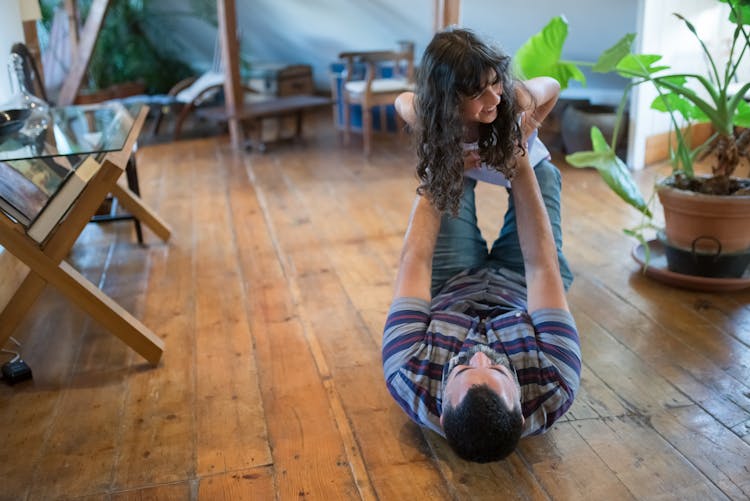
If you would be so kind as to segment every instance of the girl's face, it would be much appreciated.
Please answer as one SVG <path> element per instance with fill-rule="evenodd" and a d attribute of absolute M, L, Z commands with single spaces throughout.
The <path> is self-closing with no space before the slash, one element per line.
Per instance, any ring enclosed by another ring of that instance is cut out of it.
<path fill-rule="evenodd" d="M 461 115 L 465 124 L 476 123 L 488 124 L 493 122 L 497 116 L 497 107 L 501 101 L 503 92 L 503 87 L 502 82 L 497 76 L 493 69 L 489 75 L 487 81 L 494 83 L 489 84 L 475 96 L 468 96 L 463 98 L 461 104 Z"/>

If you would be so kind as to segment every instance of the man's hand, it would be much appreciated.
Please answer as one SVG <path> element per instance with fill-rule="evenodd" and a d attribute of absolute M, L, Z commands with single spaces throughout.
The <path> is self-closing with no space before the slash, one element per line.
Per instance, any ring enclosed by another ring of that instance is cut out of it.
<path fill-rule="evenodd" d="M 478 151 L 478 147 L 476 148 L 463 151 L 464 165 L 464 170 L 469 170 L 481 167 L 481 158 Z"/>

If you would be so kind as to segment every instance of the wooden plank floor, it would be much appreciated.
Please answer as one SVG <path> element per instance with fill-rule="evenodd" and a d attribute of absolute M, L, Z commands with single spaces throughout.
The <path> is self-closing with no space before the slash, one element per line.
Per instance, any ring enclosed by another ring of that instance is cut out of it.
<path fill-rule="evenodd" d="M 265 155 L 233 153 L 225 136 L 140 148 L 139 171 L 145 200 L 174 227 L 173 239 L 165 245 L 146 229 L 147 246 L 136 245 L 131 224 L 89 225 L 69 256 L 72 264 L 165 340 L 166 352 L 155 369 L 48 287 L 15 334 L 34 373 L 34 381 L 14 386 L 0 385 L 0 500 L 280 499 L 369 500 L 464 499 L 750 499 L 750 290 L 730 293 L 700 293 L 669 288 L 641 275 L 629 254 L 633 243 L 620 229 L 637 224 L 637 215 L 615 199 L 592 170 L 575 170 L 557 162 L 563 173 L 565 250 L 577 278 L 568 296 L 580 329 L 584 361 L 582 389 L 572 409 L 547 435 L 524 440 L 518 452 L 500 464 L 474 465 L 456 459 L 441 439 L 409 422 L 385 391 L 380 360 L 381 331 L 391 294 L 401 242 L 414 192 L 413 157 L 406 141 L 377 140 L 371 161 L 363 159 L 357 142 L 344 148 L 332 131 L 327 114 L 307 127 L 305 143 L 272 146 Z M 507 202 L 504 190 L 482 184 L 478 188 L 480 226 L 490 240 Z M 658 170 L 652 167 L 638 177 L 647 188 Z"/>

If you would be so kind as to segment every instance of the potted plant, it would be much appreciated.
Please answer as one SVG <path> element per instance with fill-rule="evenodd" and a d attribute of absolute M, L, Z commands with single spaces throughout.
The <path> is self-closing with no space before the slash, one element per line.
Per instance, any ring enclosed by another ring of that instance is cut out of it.
<path fill-rule="evenodd" d="M 96 102 L 139 94 L 164 94 L 177 82 L 191 75 L 193 71 L 188 65 L 178 59 L 175 54 L 161 48 L 158 42 L 146 35 L 166 17 L 177 15 L 173 12 L 165 11 L 160 3 L 146 0 L 111 0 L 96 42 L 87 70 L 87 79 L 78 98 L 79 103 Z M 53 20 L 57 9 L 62 8 L 60 0 L 43 0 L 40 4 L 42 12 L 42 26 L 46 36 L 51 36 Z M 86 19 L 93 4 L 93 0 L 79 0 L 76 4 L 82 19 Z"/>
<path fill-rule="evenodd" d="M 678 73 L 659 63 L 662 56 L 632 53 L 633 34 L 628 34 L 589 65 L 594 72 L 615 72 L 628 79 L 617 113 L 617 124 L 609 142 L 597 127 L 591 127 L 592 150 L 575 152 L 566 156 L 567 162 L 576 167 L 595 167 L 609 186 L 626 202 L 641 212 L 646 219 L 643 225 L 625 232 L 646 243 L 642 230 L 653 228 L 651 211 L 625 163 L 616 154 L 617 140 L 629 94 L 633 87 L 644 84 L 653 85 L 658 94 L 651 107 L 669 115 L 675 139 L 671 146 L 672 174 L 656 184 L 656 191 L 665 213 L 664 243 L 671 252 L 667 253 L 670 268 L 681 273 L 720 276 L 731 274 L 720 269 L 687 269 L 670 257 L 687 255 L 700 265 L 701 260 L 733 262 L 750 260 L 750 179 L 735 176 L 742 159 L 750 157 L 750 105 L 742 98 L 750 89 L 750 83 L 739 86 L 734 93 L 730 92 L 738 67 L 750 50 L 750 4 L 745 0 L 716 0 L 729 5 L 731 22 L 735 25 L 730 49 L 723 60 L 716 60 L 691 22 L 679 14 L 674 14 L 696 38 L 708 62 L 709 74 Z M 565 86 L 570 79 L 584 81 L 579 66 L 588 64 L 561 60 L 562 47 L 567 36 L 567 23 L 561 18 L 555 18 L 541 32 L 530 39 L 516 54 L 516 63 L 525 77 L 544 75 L 553 76 Z M 700 144 L 691 146 L 689 130 L 692 123 L 710 122 L 714 134 Z M 698 159 L 709 159 L 711 170 L 710 175 L 697 175 L 694 168 Z M 739 277 L 747 266 L 734 264 Z"/>

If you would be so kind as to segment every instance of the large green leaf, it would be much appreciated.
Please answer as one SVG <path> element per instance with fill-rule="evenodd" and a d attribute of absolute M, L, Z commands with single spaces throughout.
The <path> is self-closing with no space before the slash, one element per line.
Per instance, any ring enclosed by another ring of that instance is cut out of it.
<path fill-rule="evenodd" d="M 623 37 L 611 47 L 603 52 L 592 68 L 592 71 L 603 73 L 611 72 L 615 70 L 620 61 L 631 53 L 632 44 L 635 38 L 635 34 L 627 34 Z"/>
<path fill-rule="evenodd" d="M 560 84 L 562 89 L 566 89 L 571 78 L 585 84 L 586 79 L 582 72 L 575 64 L 567 62 L 561 60 L 562 49 L 568 34 L 568 23 L 561 15 L 552 19 L 540 32 L 533 36 L 522 45 L 515 54 L 514 59 L 517 72 L 525 78 L 532 78 L 540 76 L 548 76 L 556 79 Z"/>
<path fill-rule="evenodd" d="M 665 75 L 654 78 L 659 82 L 665 82 L 670 83 L 677 86 L 685 87 L 690 93 L 694 93 L 692 90 L 685 86 L 687 82 L 687 77 L 684 75 Z"/>
<path fill-rule="evenodd" d="M 750 104 L 743 100 L 740 100 L 736 109 L 733 121 L 734 125 L 747 128 L 750 127 Z"/>
<path fill-rule="evenodd" d="M 662 56 L 658 55 L 640 54 L 629 54 L 620 61 L 615 68 L 621 76 L 630 77 L 639 76 L 637 77 L 647 78 L 655 73 L 669 68 L 669 66 L 653 66 L 654 63 L 661 60 Z"/>
<path fill-rule="evenodd" d="M 681 95 L 674 93 L 665 93 L 656 97 L 650 107 L 655 110 L 668 113 L 675 112 L 682 116 L 685 121 L 690 122 L 710 122 L 710 119 L 693 103 Z"/>
<path fill-rule="evenodd" d="M 591 130 L 591 138 L 594 151 L 578 152 L 566 156 L 566 161 L 572 166 L 581 168 L 586 167 L 595 167 L 607 185 L 623 200 L 650 218 L 651 213 L 638 187 L 634 181 L 628 168 L 615 154 L 603 136 L 598 127 L 594 126 Z"/>
<path fill-rule="evenodd" d="M 746 25 L 750 24 L 750 0 L 732 0 L 731 4 L 728 0 L 719 0 L 720 2 L 725 3 L 730 3 L 730 5 L 734 4 L 735 7 L 730 12 L 729 20 L 737 25 L 738 21 L 736 14 L 735 9 L 739 11 L 742 19 L 742 24 Z"/>

